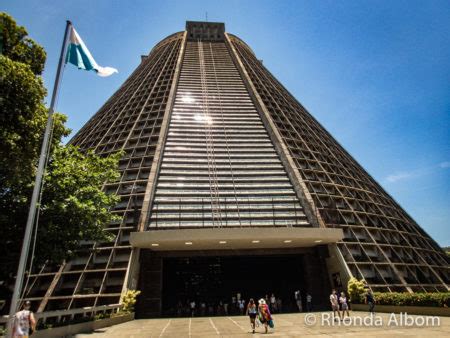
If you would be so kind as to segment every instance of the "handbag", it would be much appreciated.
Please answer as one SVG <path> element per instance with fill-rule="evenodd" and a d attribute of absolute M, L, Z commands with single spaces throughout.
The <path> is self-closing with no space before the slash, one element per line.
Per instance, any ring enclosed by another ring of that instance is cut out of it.
<path fill-rule="evenodd" d="M 258 317 L 255 319 L 255 326 L 258 327 L 261 325 L 262 325 L 262 324 Z"/>

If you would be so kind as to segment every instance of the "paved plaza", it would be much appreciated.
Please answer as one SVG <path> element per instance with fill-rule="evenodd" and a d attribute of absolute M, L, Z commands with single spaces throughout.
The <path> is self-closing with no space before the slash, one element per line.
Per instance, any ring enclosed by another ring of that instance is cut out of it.
<path fill-rule="evenodd" d="M 414 337 L 450 337 L 450 317 L 437 317 L 434 321 L 425 317 L 408 315 L 407 318 L 389 314 L 377 314 L 373 319 L 374 326 L 370 326 L 368 314 L 364 312 L 351 312 L 353 323 L 341 324 L 337 321 L 332 325 L 332 321 L 328 320 L 330 314 L 321 312 L 306 314 L 282 314 L 274 315 L 275 327 L 269 331 L 269 336 L 286 337 L 329 337 L 352 336 L 356 338 L 361 337 L 397 337 L 401 336 Z M 264 328 L 259 326 L 253 336 L 247 316 L 229 316 L 227 317 L 213 317 L 146 319 L 137 320 L 98 330 L 93 333 L 76 335 L 77 338 L 125 337 L 211 337 L 236 337 L 263 336 Z M 429 323 L 422 323 L 427 319 Z M 415 322 L 411 326 L 411 321 Z"/>

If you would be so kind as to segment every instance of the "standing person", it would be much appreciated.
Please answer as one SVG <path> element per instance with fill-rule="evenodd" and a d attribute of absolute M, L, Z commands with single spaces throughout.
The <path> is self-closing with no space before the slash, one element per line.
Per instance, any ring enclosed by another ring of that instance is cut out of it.
<path fill-rule="evenodd" d="M 298 307 L 298 311 L 301 312 L 302 312 L 302 305 L 301 294 L 300 290 L 296 290 L 298 291 L 295 291 L 294 295 L 297 307 Z"/>
<path fill-rule="evenodd" d="M 177 316 L 180 317 L 181 317 L 183 310 L 183 305 L 181 301 L 178 301 L 177 306 Z"/>
<path fill-rule="evenodd" d="M 217 307 L 217 315 L 220 316 L 224 315 L 225 311 L 224 313 L 224 305 L 222 301 L 220 301 Z"/>
<path fill-rule="evenodd" d="M 338 297 L 335 289 L 333 289 L 331 294 L 329 298 L 330 298 L 331 308 L 332 306 L 333 316 L 335 320 L 336 318 L 336 311 L 338 315 L 339 320 L 341 318 L 340 314 Z"/>
<path fill-rule="evenodd" d="M 244 314 L 245 304 L 245 300 L 241 299 L 239 299 L 238 302 L 239 313 L 242 315 Z"/>
<path fill-rule="evenodd" d="M 252 330 L 252 333 L 255 333 L 255 322 L 257 314 L 257 308 L 253 298 L 251 298 L 247 306 L 246 314 L 249 316 Z"/>
<path fill-rule="evenodd" d="M 307 312 L 311 312 L 313 308 L 312 305 L 312 297 L 308 291 L 306 298 L 307 306 Z"/>
<path fill-rule="evenodd" d="M 206 314 L 206 304 L 203 300 L 200 304 L 200 316 L 205 316 Z"/>
<path fill-rule="evenodd" d="M 212 302 L 209 302 L 208 305 L 208 316 L 213 316 L 214 314 L 214 306 Z"/>
<path fill-rule="evenodd" d="M 369 305 L 369 313 L 372 314 L 374 313 L 375 301 L 375 299 L 370 289 L 368 289 L 365 299 L 365 303 Z"/>
<path fill-rule="evenodd" d="M 196 304 L 194 300 L 192 300 L 189 305 L 190 305 L 191 317 L 194 317 L 195 315 Z"/>
<path fill-rule="evenodd" d="M 269 322 L 273 320 L 272 319 L 270 311 L 268 306 L 265 300 L 264 299 L 260 299 L 259 302 L 258 311 L 259 315 L 259 319 L 262 324 L 264 324 L 265 329 L 265 333 L 268 333 L 268 330 Z"/>
<path fill-rule="evenodd" d="M 236 314 L 244 314 L 242 313 L 241 312 L 241 307 L 240 309 L 241 303 L 241 293 L 239 292 L 237 292 L 236 297 L 237 300 L 236 305 Z M 242 311 L 243 313 L 243 308 Z"/>
<path fill-rule="evenodd" d="M 278 298 L 276 302 L 277 311 L 278 313 L 282 313 L 282 302 L 281 298 Z"/>
<path fill-rule="evenodd" d="M 345 296 L 345 292 L 341 292 L 341 294 L 339 300 L 339 301 L 341 305 L 342 315 L 342 319 L 344 319 L 345 315 L 346 312 L 347 314 L 347 316 L 350 317 L 349 312 L 348 304 L 346 294 Z"/>
<path fill-rule="evenodd" d="M 23 310 L 20 311 L 15 314 L 14 321 L 13 332 L 12 336 L 15 338 L 27 338 L 34 332 L 36 324 L 35 318 L 33 314 L 30 310 L 31 305 L 30 301 L 26 301 L 23 306 Z"/>
<path fill-rule="evenodd" d="M 274 294 L 275 293 L 272 293 L 270 299 L 270 311 L 273 313 L 277 312 L 276 311 L 276 298 Z"/>

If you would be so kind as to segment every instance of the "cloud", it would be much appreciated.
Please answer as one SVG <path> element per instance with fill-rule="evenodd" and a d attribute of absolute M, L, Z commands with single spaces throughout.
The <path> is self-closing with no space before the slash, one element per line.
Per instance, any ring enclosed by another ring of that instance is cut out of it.
<path fill-rule="evenodd" d="M 408 180 L 423 176 L 432 174 L 436 172 L 436 170 L 450 168 L 450 161 L 445 161 L 431 167 L 400 172 L 389 175 L 384 180 L 390 183 L 395 183 L 399 181 Z"/>
<path fill-rule="evenodd" d="M 403 172 L 401 173 L 393 174 L 386 177 L 386 181 L 391 182 L 389 183 L 394 183 L 398 181 L 405 180 L 413 178 L 417 176 L 418 175 L 412 172 Z"/>

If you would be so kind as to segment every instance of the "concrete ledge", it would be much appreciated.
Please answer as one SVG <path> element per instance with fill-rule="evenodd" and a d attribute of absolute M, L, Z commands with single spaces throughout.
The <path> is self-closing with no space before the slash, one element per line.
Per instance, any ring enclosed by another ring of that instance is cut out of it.
<path fill-rule="evenodd" d="M 80 323 L 77 324 L 58 327 L 36 331 L 32 336 L 34 338 L 60 337 L 71 336 L 80 333 L 88 333 L 98 329 L 115 325 L 130 321 L 134 319 L 134 313 L 120 316 L 98 320 Z"/>
<path fill-rule="evenodd" d="M 379 312 L 382 313 L 400 313 L 400 312 L 415 315 L 441 316 L 450 317 L 450 308 L 442 307 L 415 306 L 403 306 L 385 305 L 381 305 L 375 304 L 375 313 Z M 368 311 L 368 305 L 362 304 L 351 304 L 352 310 L 359 311 Z"/>
<path fill-rule="evenodd" d="M 253 228 L 249 227 L 247 228 L 211 228 L 189 229 L 163 230 L 154 230 L 131 233 L 130 242 L 133 247 L 150 249 L 154 251 L 193 250 L 215 250 L 222 249 L 226 250 L 245 249 L 310 247 L 324 244 L 335 243 L 343 238 L 343 229 L 302 227 L 267 227 Z"/>

